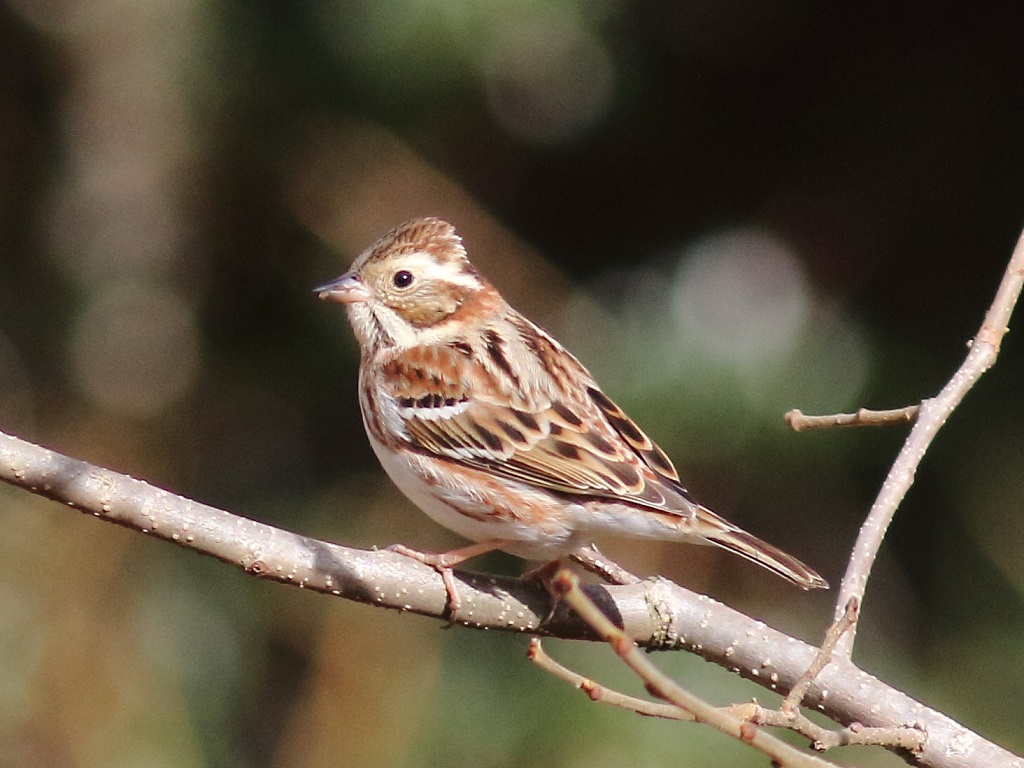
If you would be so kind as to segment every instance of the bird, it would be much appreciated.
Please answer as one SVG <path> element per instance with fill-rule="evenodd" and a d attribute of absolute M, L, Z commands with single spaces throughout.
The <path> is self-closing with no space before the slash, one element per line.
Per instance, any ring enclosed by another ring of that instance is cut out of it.
<path fill-rule="evenodd" d="M 372 449 L 394 484 L 431 519 L 473 543 L 441 554 L 398 545 L 390 548 L 438 569 L 448 590 L 448 614 L 453 617 L 460 603 L 451 569 L 466 560 L 496 549 L 549 564 L 587 548 L 593 540 L 608 537 L 714 544 L 754 562 L 805 589 L 827 588 L 827 582 L 806 564 L 713 513 L 688 493 L 668 455 L 603 391 L 588 370 L 549 333 L 514 309 L 471 263 L 463 240 L 452 224 L 433 216 L 404 222 L 361 253 L 346 274 L 314 290 L 319 298 L 344 305 L 360 350 L 358 393 L 363 423 Z"/>

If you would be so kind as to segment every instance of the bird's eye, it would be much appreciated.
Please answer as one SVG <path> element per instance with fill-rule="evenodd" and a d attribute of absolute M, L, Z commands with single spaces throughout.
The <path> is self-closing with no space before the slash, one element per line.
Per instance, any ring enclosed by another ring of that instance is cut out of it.
<path fill-rule="evenodd" d="M 407 270 L 400 270 L 393 275 L 393 284 L 398 288 L 408 288 L 413 282 L 414 278 L 412 273 Z"/>

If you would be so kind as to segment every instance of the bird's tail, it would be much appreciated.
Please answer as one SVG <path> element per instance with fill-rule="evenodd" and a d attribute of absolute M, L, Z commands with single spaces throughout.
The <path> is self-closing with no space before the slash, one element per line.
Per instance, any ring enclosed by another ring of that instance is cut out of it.
<path fill-rule="evenodd" d="M 705 509 L 706 515 L 701 513 L 701 535 L 712 543 L 760 565 L 805 589 L 820 588 L 828 588 L 828 582 L 815 571 L 794 557 L 737 527 Z"/>

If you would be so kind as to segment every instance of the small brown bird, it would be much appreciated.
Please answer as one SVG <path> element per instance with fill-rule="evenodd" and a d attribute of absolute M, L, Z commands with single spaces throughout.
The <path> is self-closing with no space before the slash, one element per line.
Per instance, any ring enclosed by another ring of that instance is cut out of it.
<path fill-rule="evenodd" d="M 361 349 L 359 399 L 365 428 L 376 455 L 395 484 L 432 519 L 476 544 L 439 555 L 396 548 L 437 568 L 446 579 L 453 616 L 458 603 L 450 568 L 467 559 L 497 548 L 528 559 L 551 561 L 585 547 L 595 537 L 627 537 L 715 544 L 757 563 L 804 588 L 827 588 L 825 580 L 802 562 L 723 519 L 691 498 L 668 457 L 600 388 L 584 366 L 545 331 L 513 309 L 471 264 L 462 240 L 450 223 L 425 217 L 402 224 L 360 255 L 348 273 L 317 289 L 320 298 L 343 303 Z"/>

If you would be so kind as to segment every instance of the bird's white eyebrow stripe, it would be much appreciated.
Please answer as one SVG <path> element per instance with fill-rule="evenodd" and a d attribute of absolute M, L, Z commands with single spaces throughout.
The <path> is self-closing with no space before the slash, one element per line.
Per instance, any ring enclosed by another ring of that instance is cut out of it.
<path fill-rule="evenodd" d="M 477 289 L 481 287 L 481 282 L 476 276 L 462 271 L 446 274 L 444 279 L 450 283 L 470 288 Z"/>
<path fill-rule="evenodd" d="M 479 277 L 472 272 L 464 269 L 462 263 L 452 260 L 438 261 L 436 257 L 428 252 L 422 251 L 415 251 L 403 255 L 402 262 L 419 273 L 425 279 L 436 279 L 452 284 L 476 290 L 483 287 Z"/>

